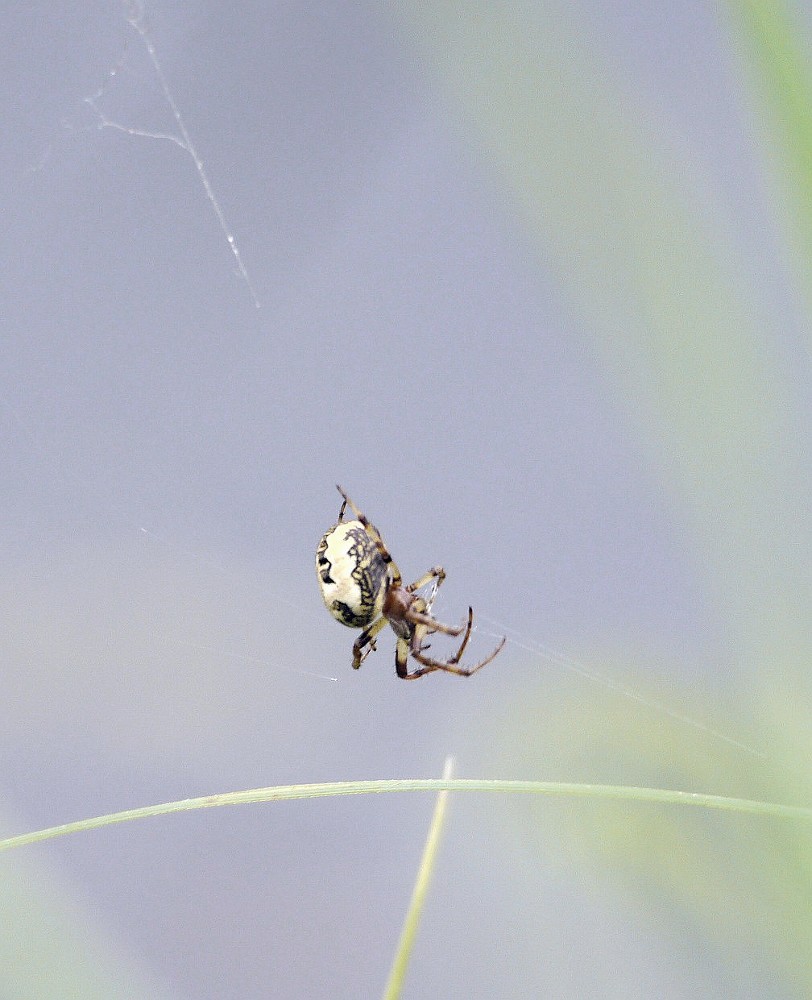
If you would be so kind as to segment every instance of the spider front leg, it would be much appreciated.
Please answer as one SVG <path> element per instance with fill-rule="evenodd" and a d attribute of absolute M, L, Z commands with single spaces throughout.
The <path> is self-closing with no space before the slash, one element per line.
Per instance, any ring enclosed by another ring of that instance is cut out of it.
<path fill-rule="evenodd" d="M 353 646 L 353 669 L 359 669 L 362 662 L 370 653 L 376 649 L 375 638 L 386 624 L 387 620 L 384 616 L 381 616 L 361 633 Z M 362 652 L 366 646 L 370 647 L 364 652 Z"/>
<path fill-rule="evenodd" d="M 433 567 L 417 580 L 409 585 L 405 588 L 408 593 L 415 593 L 419 590 L 433 581 L 433 586 L 431 591 L 425 599 L 421 599 L 422 608 L 429 616 L 438 590 L 444 581 L 446 576 L 444 569 L 440 566 Z"/>
<path fill-rule="evenodd" d="M 438 632 L 456 637 L 463 633 L 467 626 L 454 627 L 448 626 L 441 623 L 436 620 L 425 610 L 425 602 L 421 600 L 416 600 L 413 607 L 406 612 L 406 618 L 416 625 L 425 626 L 425 630 L 424 634 Z"/>
<path fill-rule="evenodd" d="M 398 637 L 396 649 L 396 672 L 398 677 L 402 679 L 416 679 L 436 669 L 442 669 L 438 666 L 433 666 L 409 672 L 408 667 L 408 661 L 409 655 L 416 655 L 416 651 L 422 650 L 429 647 L 424 646 L 424 641 L 430 630 L 427 624 L 420 623 L 412 626 L 410 638 Z M 455 634 L 459 634 L 460 629 Z"/>
<path fill-rule="evenodd" d="M 437 580 L 436 589 L 440 586 L 446 578 L 446 574 L 444 570 L 441 566 L 435 566 L 428 571 L 416 581 L 408 585 L 405 589 L 409 592 L 415 592 L 433 580 Z"/>
<path fill-rule="evenodd" d="M 423 667 L 405 675 L 407 679 L 416 679 L 427 674 L 438 670 L 464 676 L 471 676 L 494 659 L 505 645 L 505 636 L 488 657 L 469 668 L 465 668 L 458 665 L 468 643 L 472 629 L 473 617 L 472 608 L 469 607 L 468 621 L 464 631 L 464 637 L 456 654 L 447 661 L 441 661 L 425 656 L 423 652 L 422 642 L 425 632 L 421 635 L 421 630 L 419 626 L 415 628 L 411 638 L 410 649 L 411 654 Z M 444 627 L 440 626 L 439 631 L 446 631 Z M 458 634 L 464 630 L 460 629 L 454 634 Z"/>
<path fill-rule="evenodd" d="M 418 641 L 418 629 L 415 629 L 412 639 L 412 652 L 415 658 L 426 666 L 435 669 L 445 669 L 451 672 L 469 674 L 461 668 L 454 669 L 461 659 L 469 641 L 472 629 L 473 617 L 472 609 L 469 605 L 468 619 L 464 628 L 452 629 L 439 623 L 434 623 L 440 630 L 452 635 L 458 635 L 464 632 L 462 641 L 455 655 L 446 661 L 439 661 L 423 655 L 424 649 L 422 641 Z"/>

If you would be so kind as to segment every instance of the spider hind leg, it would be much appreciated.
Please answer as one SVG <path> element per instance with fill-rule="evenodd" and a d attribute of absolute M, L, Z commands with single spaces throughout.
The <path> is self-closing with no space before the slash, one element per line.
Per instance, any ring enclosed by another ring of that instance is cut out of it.
<path fill-rule="evenodd" d="M 386 624 L 388 620 L 383 616 L 381 616 L 361 633 L 353 646 L 353 669 L 359 669 L 362 662 L 370 653 L 376 650 L 375 638 Z M 369 648 L 362 652 L 367 645 Z"/>

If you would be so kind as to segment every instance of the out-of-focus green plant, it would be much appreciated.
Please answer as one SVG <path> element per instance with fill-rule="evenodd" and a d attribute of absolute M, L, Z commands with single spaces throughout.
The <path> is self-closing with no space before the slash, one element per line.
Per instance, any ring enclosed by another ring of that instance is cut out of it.
<path fill-rule="evenodd" d="M 743 71 L 747 74 L 750 91 L 756 95 L 756 114 L 760 122 L 763 143 L 778 174 L 774 179 L 778 191 L 777 206 L 792 241 L 798 276 L 806 292 L 808 306 L 812 308 L 812 64 L 810 60 L 810 41 L 800 17 L 783 3 L 764 0 L 727 0 L 733 30 L 733 38 L 741 49 Z"/>
<path fill-rule="evenodd" d="M 500 762 L 518 763 L 522 774 L 651 784 L 803 802 L 812 802 L 812 537 L 807 419 L 781 363 L 782 318 L 763 320 L 742 255 L 731 241 L 722 206 L 708 199 L 699 164 L 666 149 L 650 115 L 610 72 L 571 4 L 400 4 L 404 21 L 474 142 L 478 144 L 573 303 L 587 319 L 618 405 L 637 426 L 642 451 L 670 493 L 675 523 L 681 527 L 710 610 L 725 637 L 725 655 L 718 667 L 731 684 L 724 695 L 697 681 L 697 664 L 674 664 L 671 701 L 699 714 L 712 703 L 715 724 L 765 752 L 763 758 L 687 732 L 681 740 L 661 718 L 645 733 L 640 704 L 609 691 L 601 695 L 600 706 L 553 697 L 546 684 L 506 709 Z M 741 819 L 720 822 L 677 809 L 657 813 L 624 804 L 570 817 L 561 845 L 580 845 L 582 858 L 608 857 L 645 898 L 678 904 L 722 954 L 761 956 L 761 965 L 802 995 L 812 995 L 812 841 L 809 830 Z M 812 286 L 812 91 L 808 38 L 781 3 L 731 0 L 719 13 L 732 45 L 742 52 L 740 99 L 762 125 L 753 156 L 774 172 L 765 187 L 777 193 L 776 230 L 788 220 L 792 236 L 786 253 L 808 291 Z M 642 637 L 632 635 L 620 658 L 631 672 Z M 642 681 L 632 674 L 628 686 L 640 690 Z M 598 652 L 589 664 L 611 658 Z"/>
<path fill-rule="evenodd" d="M 498 771 L 562 779 L 558 794 L 577 794 L 587 802 L 557 813 L 562 828 L 557 847 L 626 877 L 644 899 L 666 900 L 690 915 L 723 955 L 755 954 L 801 995 L 811 995 L 812 839 L 808 823 L 771 815 L 712 814 L 684 807 L 689 798 L 611 788 L 623 782 L 799 804 L 812 802 L 812 636 L 809 460 L 796 400 L 776 358 L 781 323 L 766 324 L 752 298 L 749 279 L 720 211 L 699 192 L 698 167 L 670 154 L 634 99 L 606 69 L 572 5 L 457 2 L 393 4 L 467 126 L 471 142 L 480 146 L 571 300 L 589 322 L 595 347 L 630 421 L 636 420 L 642 450 L 671 493 L 675 520 L 684 526 L 706 594 L 728 640 L 724 669 L 735 683 L 725 694 L 684 682 L 686 664 L 674 664 L 668 701 L 697 717 L 712 703 L 714 723 L 765 754 L 750 754 L 692 730 L 680 731 L 616 692 L 605 692 L 597 702 L 556 696 L 545 683 L 510 706 L 495 752 Z M 750 88 L 760 95 L 754 107 L 779 203 L 776 212 L 791 234 L 787 253 L 812 303 L 812 82 L 801 28 L 780 3 L 729 0 L 723 12 Z M 326 786 L 298 786 L 285 797 L 335 793 Z M 641 639 L 632 636 L 622 662 L 631 671 Z M 115 817 L 115 821 L 170 811 L 170 807 L 151 807 Z M 172 810 L 224 804 L 226 796 L 172 806 Z M 266 800 L 272 789 L 230 797 L 233 802 Z M 373 790 L 429 787 L 425 783 L 392 781 Z M 372 790 L 369 783 L 350 783 L 343 794 Z M 552 811 L 546 807 L 538 825 L 549 830 Z M 571 783 L 580 780 L 607 783 L 578 790 Z M 627 684 L 641 690 L 638 673 Z"/>

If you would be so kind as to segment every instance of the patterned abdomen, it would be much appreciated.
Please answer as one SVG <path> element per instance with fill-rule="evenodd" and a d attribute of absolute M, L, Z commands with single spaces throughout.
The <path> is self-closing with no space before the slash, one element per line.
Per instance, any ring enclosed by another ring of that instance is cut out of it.
<path fill-rule="evenodd" d="M 338 523 L 321 538 L 316 555 L 316 569 L 324 603 L 335 619 L 349 627 L 364 628 L 380 616 L 388 581 L 388 568 L 377 547 L 359 520 Z"/>

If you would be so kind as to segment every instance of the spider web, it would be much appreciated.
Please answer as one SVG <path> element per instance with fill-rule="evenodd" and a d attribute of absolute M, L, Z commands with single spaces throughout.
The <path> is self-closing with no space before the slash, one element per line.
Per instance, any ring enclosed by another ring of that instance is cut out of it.
<path fill-rule="evenodd" d="M 556 649 L 527 633 L 478 611 L 472 633 L 497 640 L 507 635 L 506 648 L 514 647 L 532 655 L 537 661 L 552 663 L 669 719 L 682 726 L 693 729 L 742 753 L 763 760 L 771 760 L 768 754 L 700 720 L 672 708 L 663 702 L 649 697 L 591 666 Z M 137 528 L 141 535 L 160 547 L 177 551 L 201 566 L 207 571 L 225 575 L 226 571 L 222 564 L 141 525 Z M 35 452 L 46 461 L 56 474 L 73 488 L 77 486 L 70 476 L 36 440 L 34 434 L 6 399 L 0 396 L 2 403 Z M 178 640 L 168 635 L 160 635 L 160 639 L 168 644 L 209 653 L 239 662 L 264 663 L 268 658 L 248 655 L 224 648 Z M 431 616 L 439 589 L 437 578 L 418 590 L 426 600 L 427 611 Z M 283 663 L 277 665 L 296 674 L 337 683 L 339 678 L 333 675 L 291 667 Z M 273 598 L 296 610 L 297 604 L 283 596 L 277 595 Z M 482 627 L 485 622 L 492 627 Z"/>
<path fill-rule="evenodd" d="M 473 627 L 475 631 L 495 639 L 507 634 L 509 644 L 533 655 L 537 660 L 550 662 L 618 694 L 627 699 L 666 717 L 683 726 L 691 728 L 750 756 L 764 760 L 770 759 L 768 754 L 713 727 L 693 717 L 677 711 L 660 701 L 651 698 L 584 663 L 563 653 L 504 623 L 481 614 L 478 620 L 487 622 L 500 632 Z"/>
<path fill-rule="evenodd" d="M 229 224 L 173 94 L 165 74 L 149 29 L 143 4 L 135 0 L 122 0 L 127 23 L 140 39 L 152 67 L 162 95 L 175 123 L 176 132 L 155 131 L 126 125 L 109 117 L 102 108 L 103 102 L 125 67 L 129 48 L 126 43 L 119 58 L 109 70 L 103 83 L 95 92 L 83 98 L 83 103 L 90 109 L 96 120 L 96 126 L 99 130 L 112 129 L 134 137 L 171 142 L 188 154 L 192 161 L 208 201 L 234 258 L 239 275 L 245 284 L 256 308 L 260 309 L 260 303 L 245 265 L 235 236 Z M 47 149 L 43 159 L 49 155 Z"/>
<path fill-rule="evenodd" d="M 302 577 L 309 577 L 309 589 L 302 591 L 302 600 L 290 600 L 291 596 L 298 597 L 287 584 L 289 580 L 281 579 L 280 593 L 267 594 L 273 601 L 263 610 L 267 615 L 258 629 L 284 637 L 291 649 L 291 657 L 261 656 L 266 647 L 249 639 L 246 643 L 234 627 L 229 632 L 219 628 L 219 617 L 213 629 L 196 633 L 194 627 L 174 634 L 174 621 L 166 624 L 166 619 L 151 620 L 148 613 L 152 606 L 146 603 L 134 609 L 140 625 L 162 644 L 172 647 L 165 659 L 159 651 L 156 657 L 161 670 L 172 670 L 179 659 L 190 662 L 198 672 L 188 686 L 178 685 L 177 708 L 184 711 L 187 702 L 196 702 L 199 696 L 198 683 L 202 687 L 210 681 L 204 674 L 210 662 L 219 659 L 229 674 L 222 690 L 230 686 L 235 692 L 234 703 L 237 707 L 229 717 L 216 706 L 211 716 L 212 728 L 218 732 L 217 740 L 237 742 L 244 737 L 245 724 L 240 716 L 239 700 L 264 695 L 264 688 L 272 692 L 268 696 L 269 707 L 275 708 L 276 690 L 291 682 L 288 676 L 280 679 L 273 676 L 279 669 L 301 676 L 293 678 L 292 689 L 301 704 L 301 715 L 285 718 L 283 712 L 269 712 L 264 722 L 269 730 L 287 728 L 295 737 L 290 740 L 293 753 L 287 759 L 276 751 L 275 737 L 264 740 L 264 734 L 245 743 L 249 750 L 257 750 L 253 758 L 272 775 L 283 770 L 295 778 L 302 776 L 307 781 L 309 764 L 299 769 L 296 744 L 302 744 L 302 757 L 308 752 L 304 747 L 308 744 L 326 742 L 313 720 L 317 718 L 313 707 L 320 707 L 319 702 L 329 703 L 322 717 L 335 719 L 335 732 L 348 729 L 347 746 L 340 749 L 349 753 L 335 754 L 336 768 L 356 769 L 365 777 L 370 770 L 373 774 L 380 768 L 384 774 L 399 772 L 394 769 L 399 766 L 411 770 L 413 759 L 420 763 L 424 748 L 428 756 L 437 749 L 429 740 L 444 742 L 447 733 L 452 732 L 449 723 L 456 706 L 458 720 L 469 706 L 478 711 L 488 711 L 488 691 L 503 699 L 506 693 L 520 702 L 524 691 L 516 686 L 517 671 L 534 672 L 543 684 L 556 671 L 550 669 L 550 663 L 586 679 L 588 683 L 619 691 L 637 705 L 652 707 L 682 725 L 713 735 L 748 755 L 764 756 L 717 730 L 673 711 L 669 707 L 655 703 L 619 683 L 610 676 L 601 675 L 589 665 L 590 654 L 586 654 L 586 663 L 568 657 L 544 644 L 545 628 L 537 629 L 533 623 L 528 626 L 525 619 L 520 617 L 517 595 L 495 587 L 493 603 L 490 594 L 473 598 L 480 644 L 484 645 L 486 636 L 497 638 L 506 632 L 511 637 L 499 660 L 487 668 L 487 672 L 471 682 L 456 679 L 426 679 L 420 685 L 403 685 L 393 675 L 389 643 L 392 641 L 387 629 L 387 648 L 378 652 L 377 662 L 359 676 L 350 671 L 349 646 L 354 636 L 331 621 L 321 607 L 311 565 L 312 553 L 304 552 L 301 566 Z M 157 22 L 157 8 L 149 6 L 150 13 L 154 11 L 154 24 L 149 24 L 142 7 L 132 2 L 124 4 L 124 20 L 117 4 L 114 8 L 119 31 L 127 39 L 119 60 L 112 64 L 110 53 L 116 54 L 118 49 L 106 50 L 108 54 L 97 58 L 97 75 L 72 88 L 72 96 L 68 98 L 74 108 L 78 106 L 89 133 L 81 137 L 81 143 L 91 148 L 94 156 L 99 149 L 108 154 L 117 145 L 126 157 L 134 159 L 139 152 L 154 159 L 162 153 L 175 162 L 183 184 L 191 199 L 199 207 L 208 234 L 205 241 L 215 250 L 215 264 L 237 299 L 250 312 L 249 297 L 243 291 L 244 281 L 256 308 L 260 306 L 246 267 L 244 265 L 238 242 L 223 211 L 232 202 L 228 191 L 210 159 L 209 145 L 195 124 L 191 101 L 184 98 L 179 77 L 168 45 L 164 41 Z M 192 481 L 197 470 L 180 466 L 187 456 L 168 450 L 160 453 L 157 439 L 154 443 L 146 435 L 143 440 L 136 440 L 132 431 L 136 423 L 146 423 L 154 418 L 153 397 L 144 397 L 148 404 L 130 408 L 112 432 L 121 438 L 117 455 L 120 456 L 120 466 L 101 450 L 91 430 L 84 441 L 84 451 L 73 450 L 59 445 L 70 437 L 50 430 L 63 414 L 74 425 L 77 436 L 83 432 L 77 406 L 68 401 L 66 405 L 45 409 L 38 404 L 35 394 L 30 404 L 22 395 L 28 389 L 27 385 L 20 392 L 10 387 L 9 395 L 22 419 L 14 414 L 14 419 L 22 426 L 24 420 L 30 430 L 26 430 L 29 456 L 22 461 L 62 472 L 68 488 L 52 490 L 54 508 L 58 508 L 65 536 L 75 530 L 80 544 L 110 546 L 114 563 L 118 552 L 127 551 L 126 543 L 134 538 L 146 548 L 182 553 L 184 558 L 177 561 L 197 566 L 201 578 L 213 574 L 227 580 L 233 576 L 234 564 L 228 551 L 211 545 L 215 552 L 226 552 L 221 561 L 210 556 L 210 542 L 207 533 L 211 522 L 191 522 L 192 504 L 182 510 L 183 516 L 190 517 L 189 527 L 173 527 L 172 511 L 152 501 L 151 494 L 144 506 L 127 494 L 126 489 L 116 492 L 112 487 L 110 502 L 101 502 L 87 516 L 83 510 L 76 515 L 72 509 L 71 496 L 95 490 L 106 473 L 112 481 L 119 477 L 127 488 L 131 482 L 119 471 L 131 461 L 130 454 L 150 455 L 142 464 L 158 481 L 165 477 L 166 483 L 159 486 L 160 495 L 171 501 L 175 483 L 171 481 L 189 473 Z M 436 584 L 428 585 L 427 602 L 431 610 L 436 606 L 440 620 L 458 623 L 467 604 L 467 587 L 477 582 L 467 573 L 452 572 L 452 585 L 444 599 L 438 602 Z M 165 117 L 156 119 L 122 109 L 123 105 L 119 101 L 121 90 L 134 83 L 130 74 L 136 62 L 146 70 L 144 75 L 148 78 L 150 97 Z M 102 686 L 102 696 L 110 706 L 109 716 L 116 720 L 113 698 L 120 696 L 123 701 L 138 695 L 138 684 L 147 685 L 123 672 L 114 655 L 110 657 L 109 670 L 107 677 L 102 671 L 96 671 Z M 374 823 L 365 824 L 355 837 L 355 822 L 346 822 L 346 845 L 343 837 L 329 837 L 329 830 L 317 825 L 314 840 L 306 828 L 300 846 L 308 847 L 315 842 L 318 848 L 323 842 L 336 845 L 342 863 L 346 854 L 351 853 L 356 840 L 362 841 L 365 833 L 377 835 L 385 828 Z M 287 494 L 297 502 L 281 509 L 287 513 L 287 523 L 282 516 L 276 523 L 268 522 L 274 528 L 281 521 L 282 528 L 290 524 L 290 511 L 302 516 L 306 532 L 313 531 L 314 542 L 333 514 L 331 495 L 324 499 L 324 509 L 329 512 L 323 523 L 307 508 L 307 500 L 297 483 Z M 312 419 L 312 424 L 307 425 L 316 445 L 319 446 L 318 461 L 326 463 L 338 457 L 329 446 L 333 441 L 326 437 L 324 424 L 329 423 L 327 430 L 335 430 L 335 423 L 324 420 L 323 396 L 313 402 L 310 415 L 305 412 L 303 420 Z M 390 720 L 393 733 L 398 728 L 404 727 L 407 739 L 401 744 L 401 762 L 393 765 L 389 757 L 362 756 L 364 743 L 376 752 L 378 735 Z M 253 519 L 253 512 L 242 510 L 251 500 L 243 496 L 238 484 L 233 490 L 233 503 L 229 509 L 223 503 L 214 513 L 222 523 L 243 518 L 247 528 L 254 531 L 258 541 L 264 524 Z M 59 598 L 69 608 L 83 598 L 81 591 L 84 580 L 70 565 L 63 575 L 65 585 Z M 437 559 L 445 558 L 447 546 L 438 544 L 436 553 L 433 551 L 435 533 L 432 531 L 432 548 L 428 562 L 419 555 L 416 560 L 410 544 L 393 550 L 405 565 L 415 565 L 422 568 Z M 109 392 L 125 392 L 129 384 L 123 379 L 115 381 L 119 373 L 99 364 L 95 382 Z M 385 530 L 390 523 L 397 524 L 397 507 L 383 503 L 383 511 L 380 510 L 378 497 L 368 499 L 373 520 L 379 519 Z M 250 662 L 266 664 L 270 669 L 255 672 L 263 675 L 256 687 L 242 689 L 248 670 L 239 671 L 235 664 Z M 115 618 L 107 622 L 101 620 L 99 628 L 95 621 L 86 620 L 84 634 L 78 637 L 90 646 L 96 637 L 90 634 L 98 631 L 100 635 L 107 626 L 112 631 L 120 628 Z M 345 708 L 370 705 L 369 720 L 356 728 L 347 726 Z M 43 675 L 44 684 L 55 685 L 74 682 L 77 687 L 82 685 L 82 674 L 75 678 L 69 678 L 70 669 L 56 670 Z M 46 550 L 32 547 L 33 558 L 37 559 L 40 551 L 44 552 L 39 566 L 35 566 L 31 574 L 60 571 L 61 568 Z M 475 428 L 467 427 L 468 446 L 473 454 L 486 454 L 489 439 L 477 437 Z M 198 750 L 192 739 L 188 741 L 188 749 L 181 748 L 185 764 L 188 762 L 188 776 L 190 781 L 198 780 L 195 772 L 195 756 Z M 209 212 L 213 210 L 227 244 L 230 247 L 239 277 L 235 282 L 232 272 L 236 269 L 223 252 L 222 237 L 212 227 Z M 318 624 L 318 635 L 315 628 L 310 633 L 301 633 L 296 627 L 296 613 L 312 613 L 313 624 Z M 91 773 L 91 788 L 102 783 L 89 768 L 67 774 L 73 784 L 82 792 L 86 782 L 80 779 L 83 774 Z M 38 627 L 31 633 L 31 646 L 35 655 L 38 642 L 51 626 L 45 617 L 34 623 Z M 160 361 L 144 365 L 145 380 L 154 380 L 157 386 L 164 375 Z M 92 472 L 85 482 L 77 467 L 98 457 L 102 471 L 98 477 Z M 295 820 L 300 814 L 312 823 L 313 811 L 307 805 L 286 810 L 284 820 L 286 824 L 291 813 Z M 95 260 L 88 254 L 89 268 L 95 265 L 99 277 L 105 278 L 105 260 L 99 254 Z M 283 908 L 299 905 L 294 891 L 278 896 Z M 181 352 L 179 349 L 173 359 L 184 365 L 195 360 L 196 351 Z M 461 366 L 474 385 L 478 384 L 475 364 L 463 360 Z M 133 666 L 133 675 L 139 670 L 149 677 L 153 667 L 145 657 Z M 391 850 L 386 850 L 386 865 L 400 878 L 397 866 L 403 862 L 392 856 Z M 221 388 L 226 397 L 227 382 L 216 372 L 211 384 L 215 393 Z M 66 729 L 75 726 L 77 739 L 82 739 L 85 732 L 73 723 L 69 712 L 65 712 L 63 725 Z M 52 738 L 46 725 L 32 731 L 36 740 Z M 87 741 L 96 742 L 105 738 L 100 727 L 98 736 L 91 727 L 87 729 Z M 70 762 L 70 747 L 60 729 L 55 729 L 56 737 L 64 742 L 57 749 L 66 750 Z M 122 577 L 122 590 L 127 590 L 126 574 L 129 568 L 123 557 L 119 568 Z M 251 358 L 247 350 L 241 354 L 235 350 L 233 355 L 248 368 Z M 242 249 L 256 272 L 255 251 L 245 245 Z M 164 765 L 156 755 L 156 771 L 164 776 L 172 765 Z M 183 295 L 172 289 L 171 296 L 181 309 L 185 305 Z M 325 473 L 324 494 L 331 494 L 333 476 Z M 402 825 L 399 831 L 400 840 L 407 847 L 401 854 L 411 861 Z M 587 690 L 584 697 L 600 706 L 602 694 L 593 695 Z M 207 778 L 204 789 L 222 787 L 219 780 Z M 565 675 L 566 686 L 578 688 L 578 678 Z M 496 618 L 508 618 L 512 625 L 504 625 L 483 613 L 491 612 Z M 116 520 L 112 539 L 103 522 Z M 184 416 L 190 421 L 196 418 L 195 408 L 190 407 Z M 126 187 L 121 187 L 120 174 L 113 178 L 119 194 Z M 275 822 L 275 815 L 260 818 L 263 825 Z M 429 465 L 426 471 L 436 480 L 437 467 Z M 294 385 L 294 392 L 306 389 L 303 379 Z M 426 437 L 432 436 L 428 415 L 425 418 Z M 245 240 L 245 233 L 234 215 L 241 241 Z M 281 495 L 268 497 L 269 506 L 284 498 Z M 241 949 L 240 959 L 248 961 L 248 946 Z M 102 86 L 95 87 L 106 67 L 109 66 Z M 219 332 L 217 329 L 210 334 L 210 343 L 216 343 Z M 281 398 L 279 409 L 286 413 L 287 399 Z M 243 14 L 234 15 L 237 26 L 242 27 Z M 122 732 L 122 740 L 137 738 L 138 732 L 133 730 L 133 738 Z M 32 517 L 29 521 L 33 533 L 39 526 Z M 120 794 L 114 780 L 110 782 L 113 794 Z M 436 723 L 435 727 L 418 728 L 423 722 Z M 354 758 L 352 741 L 361 746 Z M 264 457 L 260 446 L 255 450 L 259 461 Z M 204 160 L 210 163 L 211 177 L 204 168 Z M 62 558 L 62 549 L 55 544 L 53 550 Z M 299 664 L 316 668 L 313 671 L 299 669 Z M 415 811 L 410 800 L 404 813 Z M 198 185 L 202 185 L 206 201 L 201 199 Z M 93 608 L 88 604 L 82 610 L 92 614 Z M 251 644 L 260 655 L 251 657 Z M 194 173 L 185 157 L 188 155 L 194 165 Z M 108 348 L 99 337 L 102 353 Z M 42 476 L 31 475 L 37 483 L 41 483 Z M 317 492 L 312 505 L 322 501 Z M 363 878 L 369 868 L 358 868 Z M 219 957 L 215 949 L 212 953 L 212 963 Z M 332 885 L 329 873 L 323 885 Z M 411 711 L 412 707 L 423 710 L 423 715 Z M 377 810 L 381 807 L 379 801 L 370 804 Z M 359 493 L 359 499 L 366 501 L 365 491 Z M 73 805 L 66 818 L 74 818 Z M 76 278 L 77 295 L 83 294 Z M 325 674 L 315 673 L 319 667 L 325 668 Z M 111 741 L 117 738 L 111 725 Z M 136 831 L 136 849 L 139 850 L 137 840 L 142 835 Z M 322 763 L 312 765 L 313 770 L 323 767 Z M 168 86 L 167 80 L 174 84 L 175 93 Z M 273 852 L 284 860 L 282 850 Z M 115 537 L 115 531 L 130 538 Z M 96 697 L 96 692 L 88 691 L 89 698 Z M 487 754 L 487 744 L 482 745 L 482 753 Z M 97 845 L 96 851 L 103 851 L 104 844 Z M 470 922 L 476 928 L 476 913 Z M 177 841 L 186 831 L 178 830 Z M 436 502 L 429 494 L 425 502 Z M 265 837 L 261 832 L 258 839 L 263 844 Z M 505 364 L 510 364 L 510 355 L 507 352 Z M 81 524 L 81 518 L 86 517 L 89 524 Z M 156 393 L 155 399 L 162 401 L 161 393 Z M 512 627 L 512 625 L 524 626 L 524 631 Z M 250 762 L 242 770 L 248 774 Z M 182 888 L 177 898 L 184 900 Z M 314 654 L 317 649 L 323 650 L 323 655 Z M 387 719 L 384 714 L 388 708 L 391 714 Z M 170 842 L 177 838 L 170 831 Z M 223 841 L 229 848 L 233 840 Z M 333 854 L 325 855 L 329 864 Z M 206 973 L 205 967 L 200 972 L 202 979 Z M 139 591 L 131 589 L 138 600 Z M 164 566 L 173 561 L 164 558 Z M 357 294 L 354 287 L 347 294 Z M 82 528 L 92 528 L 81 535 Z M 235 544 L 240 544 L 235 530 Z M 477 736 L 476 727 L 472 727 L 474 737 Z M 36 789 L 36 776 L 31 785 Z M 235 615 L 231 623 L 240 621 Z M 183 656 L 183 648 L 191 652 Z M 112 898 L 115 888 L 108 890 Z M 31 169 L 40 169 L 41 162 Z M 706 713 L 700 709 L 700 715 L 704 718 Z M 471 841 L 475 846 L 476 832 Z M 82 392 L 86 386 L 80 386 L 78 392 Z M 459 587 L 459 597 L 453 588 Z M 603 662 L 596 658 L 602 670 Z M 47 790 L 47 784 L 42 783 L 42 789 Z M 469 831 L 463 830 L 463 840 Z M 261 887 L 258 876 L 255 885 Z M 414 727 L 410 736 L 408 726 Z M 253 578 L 248 582 L 253 589 Z M 562 642 L 557 636 L 552 641 Z M 130 634 L 123 633 L 125 641 Z M 333 670 L 337 676 L 328 676 Z M 247 893 L 250 902 L 253 893 Z M 138 513 L 144 508 L 148 513 Z M 176 155 L 179 148 L 183 155 Z M 299 656 L 298 664 L 293 656 Z M 68 666 L 67 656 L 63 661 Z"/>
<path fill-rule="evenodd" d="M 146 54 L 166 106 L 174 123 L 174 131 L 143 128 L 127 124 L 109 115 L 105 109 L 105 101 L 124 74 L 130 54 L 130 38 L 125 42 L 120 56 L 108 70 L 100 87 L 81 99 L 94 118 L 94 126 L 99 130 L 111 129 L 133 137 L 171 143 L 185 152 L 191 158 L 201 186 L 234 258 L 239 275 L 249 292 L 256 308 L 260 303 L 240 251 L 235 235 L 228 222 L 165 74 L 147 19 L 144 5 L 136 0 L 121 0 L 126 24 Z M 497 639 L 508 633 L 509 644 L 538 658 L 553 663 L 695 730 L 702 732 L 754 757 L 766 758 L 762 752 L 700 721 L 678 712 L 664 704 L 646 697 L 582 662 L 554 649 L 532 636 L 478 613 L 477 622 L 488 621 L 493 628 L 486 630 L 480 625 L 473 626 L 476 633 Z M 162 546 L 182 548 L 170 540 L 141 525 L 134 525 L 143 536 Z M 209 569 L 220 570 L 217 564 L 188 549 L 183 549 L 186 556 L 198 560 Z M 37 451 L 33 436 L 7 401 L 2 400 Z M 437 596 L 437 584 L 427 585 L 426 600 L 430 614 Z M 299 670 L 283 665 L 296 673 L 336 682 L 334 676 Z M 252 661 L 260 659 L 229 651 L 219 651 L 229 659 Z M 47 148 L 41 160 L 29 169 L 38 171 L 49 154 Z M 188 647 L 211 651 L 211 647 L 183 643 Z M 276 598 L 295 608 L 294 602 Z M 59 457 L 51 456 L 56 465 Z"/>

